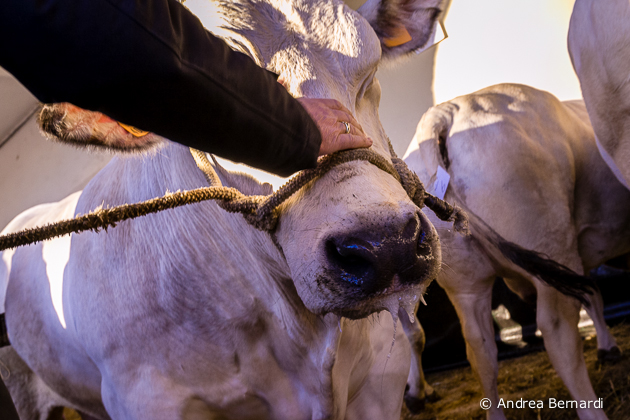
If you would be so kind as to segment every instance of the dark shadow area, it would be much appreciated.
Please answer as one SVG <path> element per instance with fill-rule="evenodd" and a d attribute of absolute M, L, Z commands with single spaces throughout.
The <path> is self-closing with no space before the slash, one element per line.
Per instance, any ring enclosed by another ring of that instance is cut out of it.
<path fill-rule="evenodd" d="M 465 343 L 461 331 L 461 325 L 454 308 L 443 289 L 433 281 L 426 295 L 427 306 L 421 305 L 418 310 L 418 317 L 426 333 L 426 344 L 422 359 L 425 373 L 436 372 L 470 365 L 467 360 Z M 508 344 L 501 339 L 501 329 L 495 321 L 495 336 L 500 360 L 521 356 L 528 353 L 544 350 L 543 340 L 536 333 L 536 306 L 524 302 L 506 286 L 502 279 L 498 278 L 493 287 L 492 307 L 494 312 L 501 304 L 507 309 L 511 320 L 522 326 L 522 341 L 520 345 Z M 605 305 L 604 316 L 609 327 L 625 322 L 630 324 L 630 271 L 607 265 L 602 265 L 590 273 L 596 280 L 602 294 Z"/>

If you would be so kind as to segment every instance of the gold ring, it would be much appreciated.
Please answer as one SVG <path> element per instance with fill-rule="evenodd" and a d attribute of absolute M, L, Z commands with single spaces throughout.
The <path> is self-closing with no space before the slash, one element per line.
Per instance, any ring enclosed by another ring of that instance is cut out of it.
<path fill-rule="evenodd" d="M 350 124 L 348 122 L 342 121 L 341 120 L 342 125 L 343 123 L 345 127 L 345 134 L 349 134 L 350 132 Z"/>

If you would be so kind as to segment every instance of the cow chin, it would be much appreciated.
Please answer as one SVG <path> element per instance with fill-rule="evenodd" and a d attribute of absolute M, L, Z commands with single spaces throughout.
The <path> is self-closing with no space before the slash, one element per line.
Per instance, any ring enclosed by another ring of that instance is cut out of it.
<path fill-rule="evenodd" d="M 368 297 L 362 297 L 338 296 L 334 299 L 328 300 L 327 305 L 319 309 L 321 314 L 332 313 L 338 316 L 350 319 L 359 319 L 364 318 L 372 314 L 387 310 L 396 319 L 398 311 L 402 308 L 410 315 L 414 313 L 421 298 L 433 278 L 429 278 L 411 286 L 407 286 L 396 288 L 391 288 L 381 293 Z"/>

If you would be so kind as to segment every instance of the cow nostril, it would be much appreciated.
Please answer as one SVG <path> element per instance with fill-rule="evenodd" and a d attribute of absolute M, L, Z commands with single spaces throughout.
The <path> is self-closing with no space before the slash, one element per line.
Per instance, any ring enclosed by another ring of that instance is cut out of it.
<path fill-rule="evenodd" d="M 334 239 L 330 239 L 326 241 L 326 249 L 327 257 L 331 263 L 342 271 L 341 277 L 345 280 L 356 285 L 362 285 L 365 279 L 370 278 L 374 272 L 374 268 L 372 262 L 368 258 L 370 251 L 364 247 L 358 244 L 350 242 L 336 243 Z"/>
<path fill-rule="evenodd" d="M 420 225 L 419 217 L 415 213 L 413 216 L 407 223 L 403 229 L 401 236 L 402 240 L 409 240 L 417 236 Z"/>
<path fill-rule="evenodd" d="M 419 231 L 417 235 L 416 246 L 416 255 L 425 256 L 431 254 L 431 247 L 427 238 L 427 231 L 428 227 L 424 225 L 422 220 L 420 217 Z"/>
<path fill-rule="evenodd" d="M 401 248 L 399 251 L 404 255 L 405 247 L 411 245 L 411 251 L 415 250 L 415 254 L 411 254 L 411 258 L 415 260 L 415 256 L 425 255 L 430 253 L 430 246 L 427 242 L 426 227 L 423 223 L 420 215 L 416 212 L 410 219 L 404 227 L 400 236 L 401 242 Z M 402 245 L 407 244 L 409 245 Z"/>
<path fill-rule="evenodd" d="M 419 234 L 417 240 L 417 247 L 416 254 L 419 255 L 425 255 L 429 253 L 430 253 L 431 249 L 430 245 L 427 243 L 426 238 L 426 233 L 423 229 Z"/>

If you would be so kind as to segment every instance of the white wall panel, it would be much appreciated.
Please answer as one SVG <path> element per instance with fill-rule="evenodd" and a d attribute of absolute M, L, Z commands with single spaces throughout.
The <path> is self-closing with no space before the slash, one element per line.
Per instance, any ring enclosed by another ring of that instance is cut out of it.
<path fill-rule="evenodd" d="M 579 83 L 571 64 L 567 48 L 568 27 L 574 0 L 454 0 L 445 21 L 450 38 L 440 44 L 436 62 L 435 81 L 435 95 L 438 103 L 499 83 L 520 83 L 551 92 L 562 100 L 582 98 Z"/>
<path fill-rule="evenodd" d="M 399 63 L 379 70 L 377 76 L 382 88 L 382 95 L 379 110 L 379 114 L 385 130 L 391 141 L 397 154 L 402 157 L 415 133 L 417 125 L 421 117 L 427 109 L 435 104 L 433 92 L 433 74 L 435 53 L 438 46 L 403 60 Z"/>
<path fill-rule="evenodd" d="M 71 193 L 79 190 L 111 159 L 112 155 L 101 153 L 90 153 L 71 147 L 51 142 L 41 136 L 35 122 L 35 116 L 32 116 L 16 134 L 0 148 L 0 229 L 4 227 L 11 219 L 24 210 L 38 204 L 60 200 Z"/>
<path fill-rule="evenodd" d="M 10 137 L 11 133 L 17 129 L 37 106 L 37 100 L 19 83 L 8 73 L 4 69 L 0 68 L 0 146 Z"/>

